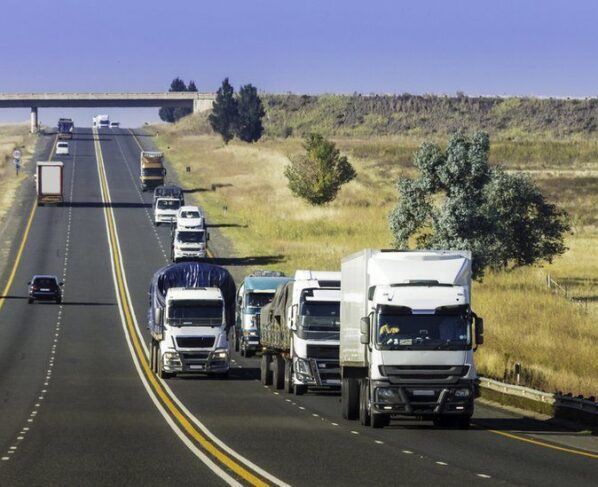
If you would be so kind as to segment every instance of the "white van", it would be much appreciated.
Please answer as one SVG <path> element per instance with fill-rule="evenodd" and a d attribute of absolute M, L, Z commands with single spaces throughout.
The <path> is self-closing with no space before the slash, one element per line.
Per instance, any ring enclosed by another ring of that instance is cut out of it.
<path fill-rule="evenodd" d="M 176 222 L 177 211 L 179 210 L 180 206 L 180 199 L 175 198 L 164 197 L 166 198 L 158 198 L 155 203 L 154 208 L 154 223 L 157 227 L 162 223 L 172 223 Z"/>
<path fill-rule="evenodd" d="M 176 224 L 177 229 L 201 229 L 205 227 L 204 222 L 204 218 L 202 213 L 200 209 L 196 206 L 183 206 L 177 211 Z"/>
<path fill-rule="evenodd" d="M 173 235 L 172 248 L 172 258 L 174 262 L 178 262 L 180 260 L 189 260 L 205 258 L 207 253 L 207 241 L 209 240 L 209 236 L 204 229 L 176 229 Z"/>

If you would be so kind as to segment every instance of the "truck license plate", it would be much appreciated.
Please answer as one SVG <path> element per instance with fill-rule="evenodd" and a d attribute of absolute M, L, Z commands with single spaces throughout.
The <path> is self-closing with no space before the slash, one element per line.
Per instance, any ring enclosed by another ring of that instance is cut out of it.
<path fill-rule="evenodd" d="M 434 391 L 432 390 L 417 390 L 417 389 L 412 391 L 413 395 L 420 396 L 432 396 L 434 395 Z"/>
<path fill-rule="evenodd" d="M 199 370 L 200 370 L 204 369 L 204 365 L 190 365 L 190 369 Z"/>

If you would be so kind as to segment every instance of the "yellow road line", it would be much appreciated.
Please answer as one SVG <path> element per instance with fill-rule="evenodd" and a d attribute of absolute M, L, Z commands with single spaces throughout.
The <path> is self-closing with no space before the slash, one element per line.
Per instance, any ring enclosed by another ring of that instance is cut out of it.
<path fill-rule="evenodd" d="M 104 209 L 108 223 L 109 236 L 110 244 L 112 248 L 117 282 L 117 286 L 124 313 L 127 328 L 138 360 L 148 381 L 159 398 L 186 433 L 194 439 L 209 453 L 222 464 L 252 485 L 259 486 L 269 485 L 253 474 L 220 450 L 208 439 L 201 434 L 178 408 L 163 388 L 150 367 L 134 325 L 132 314 L 132 306 L 125 291 L 122 261 L 117 242 L 117 234 L 112 209 L 107 206 Z M 99 139 L 95 138 L 96 153 L 98 157 L 101 187 L 104 194 L 106 204 L 110 202 L 103 158 Z"/>
<path fill-rule="evenodd" d="M 592 453 L 570 448 L 563 447 L 538 440 L 533 439 L 510 433 L 497 430 L 486 430 L 492 433 L 512 439 L 540 446 L 547 448 L 565 452 L 572 454 L 583 456 L 594 459 L 598 459 L 598 454 L 594 454 Z"/>
<path fill-rule="evenodd" d="M 26 244 L 37 207 L 37 200 L 34 200 L 24 232 L 9 277 L 0 297 L 0 310 L 1 310 L 12 285 Z M 52 160 L 56 148 L 57 136 L 56 136 L 50 153 L 49 160 Z"/>
<path fill-rule="evenodd" d="M 132 135 L 133 139 L 141 151 L 143 151 L 144 150 L 137 137 L 135 133 L 130 129 L 128 129 L 129 133 Z M 207 250 L 208 257 L 212 258 L 216 258 L 216 257 L 212 250 L 211 250 L 208 245 Z"/>

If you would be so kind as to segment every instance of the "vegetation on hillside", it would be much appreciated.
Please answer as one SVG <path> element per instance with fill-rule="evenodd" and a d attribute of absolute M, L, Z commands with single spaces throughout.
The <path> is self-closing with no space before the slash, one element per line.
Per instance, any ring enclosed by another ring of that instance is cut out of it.
<path fill-rule="evenodd" d="M 418 95 L 328 95 L 311 96 L 305 95 L 271 95 L 263 95 L 267 115 L 266 131 L 269 136 L 302 136 L 310 132 L 316 131 L 327 136 L 433 135 L 446 136 L 457 131 L 470 132 L 482 129 L 493 135 L 500 134 L 517 137 L 529 134 L 565 137 L 576 134 L 589 135 L 598 133 L 598 99 L 551 99 Z"/>
<path fill-rule="evenodd" d="M 173 123 L 191 114 L 192 113 L 192 109 L 181 107 L 176 107 L 166 106 L 159 109 L 159 116 L 162 121 Z M 181 78 L 176 77 L 171 83 L 169 90 L 169 92 L 197 92 L 197 87 L 192 79 L 187 86 Z"/>

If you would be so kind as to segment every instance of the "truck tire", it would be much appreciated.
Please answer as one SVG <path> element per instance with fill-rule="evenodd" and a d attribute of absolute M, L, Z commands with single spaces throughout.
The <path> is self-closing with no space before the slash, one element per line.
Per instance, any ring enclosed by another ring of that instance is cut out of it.
<path fill-rule="evenodd" d="M 285 360 L 284 373 L 284 391 L 290 394 L 294 393 L 293 380 L 292 360 Z"/>
<path fill-rule="evenodd" d="M 159 359 L 157 364 L 158 368 L 158 374 L 156 375 L 162 379 L 166 380 L 172 377 L 177 374 L 166 372 L 164 371 L 162 367 L 162 360 Z"/>
<path fill-rule="evenodd" d="M 28 303 L 31 304 L 35 303 L 34 302 L 34 299 L 30 297 L 28 299 Z"/>
<path fill-rule="evenodd" d="M 364 426 L 371 426 L 370 404 L 370 400 L 369 385 L 368 380 L 364 379 L 360 381 L 360 391 L 359 412 L 359 416 L 360 424 Z"/>
<path fill-rule="evenodd" d="M 284 358 L 279 355 L 274 355 L 272 364 L 273 372 L 273 387 L 278 390 L 283 389 L 284 387 Z"/>
<path fill-rule="evenodd" d="M 246 358 L 250 358 L 256 353 L 253 350 L 245 349 L 245 353 L 244 357 Z"/>
<path fill-rule="evenodd" d="M 237 331 L 235 327 L 233 330 L 233 334 L 234 346 L 235 352 L 239 352 L 240 347 L 239 346 L 239 339 Z"/>
<path fill-rule="evenodd" d="M 344 419 L 353 420 L 358 419 L 359 409 L 359 380 L 352 378 L 342 378 L 341 391 L 342 415 Z"/>
<path fill-rule="evenodd" d="M 293 387 L 293 391 L 294 395 L 299 396 L 300 396 L 306 393 L 307 391 L 307 386 L 304 384 L 294 384 Z"/>
<path fill-rule="evenodd" d="M 260 376 L 262 385 L 272 385 L 272 372 L 270 368 L 271 359 L 271 355 L 267 353 L 264 353 L 261 358 Z"/>

